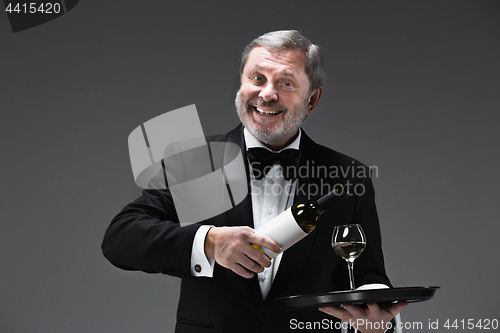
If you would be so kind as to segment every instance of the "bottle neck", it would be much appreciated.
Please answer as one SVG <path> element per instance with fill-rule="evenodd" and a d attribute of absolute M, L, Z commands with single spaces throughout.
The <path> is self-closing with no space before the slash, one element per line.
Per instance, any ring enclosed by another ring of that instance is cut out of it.
<path fill-rule="evenodd" d="M 331 207 L 336 203 L 344 198 L 349 195 L 347 188 L 344 186 L 339 184 L 335 186 L 335 187 L 332 191 L 323 196 L 317 200 L 316 205 L 319 212 L 322 213 Z"/>

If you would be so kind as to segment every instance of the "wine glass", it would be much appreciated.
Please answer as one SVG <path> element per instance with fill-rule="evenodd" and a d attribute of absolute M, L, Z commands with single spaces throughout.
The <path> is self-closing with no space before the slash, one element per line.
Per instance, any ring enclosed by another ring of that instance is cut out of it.
<path fill-rule="evenodd" d="M 363 251 L 366 245 L 366 237 L 360 224 L 349 224 L 347 225 L 343 225 L 335 226 L 332 236 L 332 246 L 336 254 L 346 260 L 348 266 L 350 281 L 350 290 L 354 290 L 355 288 L 353 270 L 353 265 L 354 261 Z"/>

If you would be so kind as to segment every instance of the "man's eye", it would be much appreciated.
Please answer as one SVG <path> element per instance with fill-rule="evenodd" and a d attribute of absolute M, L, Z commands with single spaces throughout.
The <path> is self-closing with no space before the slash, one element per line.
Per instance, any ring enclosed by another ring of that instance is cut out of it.
<path fill-rule="evenodd" d="M 287 88 L 293 87 L 293 84 L 290 82 L 283 82 L 282 85 Z"/>
<path fill-rule="evenodd" d="M 252 78 L 256 81 L 263 81 L 263 78 L 260 76 L 255 76 Z"/>

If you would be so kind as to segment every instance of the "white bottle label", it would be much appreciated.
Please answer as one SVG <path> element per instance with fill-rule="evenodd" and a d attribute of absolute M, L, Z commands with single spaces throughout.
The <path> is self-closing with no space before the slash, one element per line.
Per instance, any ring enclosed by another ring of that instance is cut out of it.
<path fill-rule="evenodd" d="M 257 233 L 273 240 L 280 245 L 283 252 L 307 235 L 299 226 L 292 215 L 291 208 L 288 209 L 255 231 Z M 263 250 L 269 258 L 275 258 L 278 254 L 273 252 L 266 248 L 262 247 Z"/>

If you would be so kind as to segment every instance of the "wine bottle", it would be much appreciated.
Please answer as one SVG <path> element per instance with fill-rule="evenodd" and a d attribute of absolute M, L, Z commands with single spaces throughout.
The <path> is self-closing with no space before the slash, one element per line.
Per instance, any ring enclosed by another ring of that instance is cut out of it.
<path fill-rule="evenodd" d="M 280 245 L 282 251 L 284 251 L 312 232 L 318 224 L 319 220 L 321 214 L 349 194 L 344 185 L 337 184 L 332 191 L 318 199 L 316 202 L 306 204 L 302 203 L 293 205 L 282 213 L 261 227 L 255 230 L 256 233 L 270 238 Z M 257 245 L 251 245 L 265 254 L 271 259 L 278 255 L 267 248 L 263 248 Z"/>

